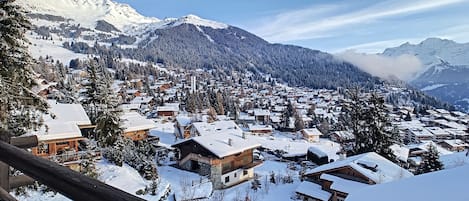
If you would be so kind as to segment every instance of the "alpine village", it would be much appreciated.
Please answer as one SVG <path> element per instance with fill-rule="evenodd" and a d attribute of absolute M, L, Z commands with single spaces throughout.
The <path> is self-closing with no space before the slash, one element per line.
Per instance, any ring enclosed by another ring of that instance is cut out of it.
<path fill-rule="evenodd" d="M 424 200 L 469 201 L 467 182 L 469 178 L 469 98 L 465 102 L 430 92 L 441 86 L 420 85 L 395 78 L 383 78 L 362 70 L 353 63 L 329 53 L 291 45 L 274 44 L 240 28 L 192 15 L 176 18 L 159 19 L 142 15 L 129 5 L 109 0 L 0 0 L 0 200 L 122 200 L 187 201 L 191 200 L 246 201 L 300 200 L 305 201 L 407 201 Z M 407 44 L 405 50 L 419 52 L 418 57 L 430 51 L 441 52 L 447 42 L 458 47 L 469 65 L 469 45 L 438 38 L 429 38 L 416 44 Z M 465 87 L 448 93 L 461 97 L 468 93 L 469 67 L 465 67 Z M 433 64 L 441 67 L 447 54 L 432 55 L 442 60 Z M 388 49 L 382 54 L 401 52 L 402 46 Z"/>

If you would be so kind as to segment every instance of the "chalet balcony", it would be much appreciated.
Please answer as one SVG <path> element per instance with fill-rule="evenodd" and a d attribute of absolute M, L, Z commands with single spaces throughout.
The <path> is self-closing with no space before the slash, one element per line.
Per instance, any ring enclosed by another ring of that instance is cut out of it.
<path fill-rule="evenodd" d="M 256 160 L 252 162 L 241 166 L 230 168 L 226 168 L 228 169 L 223 168 L 222 173 L 223 175 L 233 171 L 236 170 L 240 169 L 247 170 L 257 166 L 263 163 L 262 162 L 261 160 Z"/>

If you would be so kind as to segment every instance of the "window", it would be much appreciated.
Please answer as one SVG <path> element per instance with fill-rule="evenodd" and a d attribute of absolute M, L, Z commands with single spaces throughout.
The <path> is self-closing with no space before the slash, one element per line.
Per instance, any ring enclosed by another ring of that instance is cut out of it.
<path fill-rule="evenodd" d="M 243 176 L 247 175 L 248 173 L 248 171 L 246 170 L 243 171 Z"/>
<path fill-rule="evenodd" d="M 236 178 L 237 177 L 237 173 L 234 173 L 234 177 Z"/>
<path fill-rule="evenodd" d="M 225 183 L 227 183 L 231 180 L 230 179 L 229 176 L 225 177 Z"/>

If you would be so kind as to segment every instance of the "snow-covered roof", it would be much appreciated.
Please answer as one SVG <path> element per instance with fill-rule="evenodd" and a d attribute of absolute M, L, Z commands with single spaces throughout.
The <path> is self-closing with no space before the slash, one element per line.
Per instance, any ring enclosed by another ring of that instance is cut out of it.
<path fill-rule="evenodd" d="M 268 130 L 272 131 L 273 129 L 271 125 L 255 125 L 249 124 L 248 127 L 249 125 L 249 130 L 252 131 L 261 131 Z"/>
<path fill-rule="evenodd" d="M 322 189 L 320 185 L 311 182 L 305 181 L 304 181 L 300 183 L 300 185 L 296 188 L 296 192 L 311 197 L 325 201 L 329 200 L 331 196 L 331 193 L 328 192 L 323 190 Z"/>
<path fill-rule="evenodd" d="M 450 133 L 443 129 L 439 127 L 424 127 L 430 132 L 434 135 L 437 136 L 443 136 L 450 135 Z"/>
<path fill-rule="evenodd" d="M 270 111 L 261 109 L 254 109 L 254 116 L 266 116 L 270 115 Z"/>
<path fill-rule="evenodd" d="M 157 111 L 165 111 L 178 112 L 179 110 L 179 104 L 166 104 L 163 106 L 159 106 L 157 107 Z"/>
<path fill-rule="evenodd" d="M 307 174 L 311 174 L 323 172 L 344 167 L 349 167 L 354 169 L 371 180 L 376 183 L 384 183 L 396 180 L 413 176 L 413 174 L 406 170 L 393 163 L 385 158 L 374 152 L 369 152 L 350 157 L 343 160 L 336 161 L 331 163 L 319 166 L 306 173 Z M 372 167 L 374 168 L 367 168 Z"/>
<path fill-rule="evenodd" d="M 334 131 L 333 134 L 334 134 L 341 138 L 342 139 L 348 140 L 355 139 L 355 134 L 354 136 L 351 132 L 347 131 Z"/>
<path fill-rule="evenodd" d="M 415 128 L 412 128 L 407 131 L 409 132 L 413 135 L 417 136 L 418 137 L 433 137 L 433 135 L 430 131 L 423 127 L 419 127 Z"/>
<path fill-rule="evenodd" d="M 140 104 L 123 104 L 120 106 L 124 111 L 137 110 L 140 108 Z"/>
<path fill-rule="evenodd" d="M 409 154 L 409 148 L 407 147 L 396 144 L 394 144 L 390 146 L 390 148 L 393 152 L 393 153 L 397 158 L 398 159 L 405 162 L 407 161 Z"/>
<path fill-rule="evenodd" d="M 326 153 L 320 149 L 316 147 L 310 147 L 309 146 L 308 151 L 315 154 L 316 156 L 321 157 L 328 157 L 327 153 Z"/>
<path fill-rule="evenodd" d="M 155 127 L 157 125 L 151 120 L 147 119 L 136 112 L 127 112 L 129 113 L 125 113 L 120 117 L 122 121 L 121 127 L 124 128 L 124 132 L 129 132 L 143 130 L 147 130 Z"/>
<path fill-rule="evenodd" d="M 243 139 L 243 131 L 232 121 L 214 121 L 216 122 L 209 123 L 201 122 L 193 123 L 193 127 L 199 132 L 200 136 L 193 137 L 189 139 L 176 144 L 176 145 L 192 140 L 199 144 L 211 152 L 215 155 L 220 158 L 242 152 L 251 149 L 256 148 L 262 146 L 254 140 L 250 140 L 246 135 Z"/>
<path fill-rule="evenodd" d="M 192 121 L 190 117 L 183 115 L 178 115 L 176 118 L 177 123 L 178 121 L 179 126 L 188 126 Z"/>
<path fill-rule="evenodd" d="M 64 139 L 77 138 L 82 137 L 81 131 L 80 131 L 79 127 L 75 124 L 70 122 L 50 121 L 43 127 L 39 130 L 39 131 L 31 133 L 36 135 L 38 139 L 38 141 L 44 141 L 57 140 Z"/>
<path fill-rule="evenodd" d="M 58 103 L 54 100 L 48 100 L 48 104 L 50 105 L 49 111 L 55 116 L 54 120 L 57 120 L 63 122 L 67 122 L 74 123 L 79 126 L 82 125 L 88 125 L 92 124 L 86 113 L 82 105 L 80 104 L 66 104 Z M 45 119 L 45 120 L 47 124 L 47 119 Z"/>
<path fill-rule="evenodd" d="M 348 195 L 346 201 L 374 201 L 378 200 L 383 201 L 394 201 L 399 200 L 403 201 L 410 200 L 440 201 L 444 200 L 461 201 L 469 200 L 469 194 L 467 193 L 467 178 L 469 178 L 469 164 L 456 168 L 429 173 L 424 174 L 409 178 L 403 179 L 398 181 L 382 184 L 370 186 L 354 192 Z"/>
<path fill-rule="evenodd" d="M 463 141 L 459 139 L 454 139 L 450 140 L 444 140 L 444 142 L 452 147 L 468 147 L 469 145 Z"/>
<path fill-rule="evenodd" d="M 320 136 L 323 134 L 316 128 L 310 128 L 309 129 L 305 129 L 301 130 L 303 131 L 305 135 L 312 136 Z"/>
<path fill-rule="evenodd" d="M 132 104 L 147 104 L 153 100 L 153 97 L 136 97 L 129 103 Z"/>
<path fill-rule="evenodd" d="M 350 180 L 339 177 L 333 175 L 327 174 L 322 174 L 320 177 L 320 179 L 330 181 L 332 182 L 332 186 L 331 184 L 330 189 L 337 191 L 343 192 L 348 194 L 357 190 L 359 190 L 370 185 L 363 183 Z"/>
<path fill-rule="evenodd" d="M 239 127 L 234 121 L 216 121 L 211 123 L 203 122 L 197 122 L 193 123 L 193 128 L 202 136 L 206 135 L 217 134 L 226 133 L 235 135 L 242 136 L 242 132 L 243 132 Z"/>

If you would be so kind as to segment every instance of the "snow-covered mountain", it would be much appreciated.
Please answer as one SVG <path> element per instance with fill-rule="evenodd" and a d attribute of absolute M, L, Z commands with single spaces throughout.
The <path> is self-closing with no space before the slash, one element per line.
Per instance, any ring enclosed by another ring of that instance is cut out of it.
<path fill-rule="evenodd" d="M 372 83 L 381 83 L 378 79 L 360 70 L 352 64 L 337 60 L 331 54 L 296 46 L 276 44 L 271 44 L 261 38 L 242 29 L 192 15 L 176 18 L 159 19 L 143 16 L 127 5 L 114 2 L 110 0 L 16 0 L 19 4 L 29 11 L 29 16 L 34 27 L 32 32 L 28 36 L 32 42 L 31 51 L 35 57 L 48 56 L 61 61 L 66 64 L 74 57 L 84 58 L 88 55 L 97 55 L 110 54 L 144 62 L 159 62 L 172 67 L 213 69 L 217 68 L 221 70 L 230 69 L 244 72 L 248 71 L 270 75 L 292 85 L 322 88 L 334 88 L 362 84 L 368 86 Z"/>
<path fill-rule="evenodd" d="M 169 18 L 162 20 L 152 17 L 146 17 L 140 14 L 134 9 L 128 5 L 119 3 L 109 0 L 23 0 L 17 0 L 18 4 L 31 12 L 31 16 L 36 18 L 43 19 L 52 16 L 58 16 L 64 18 L 69 22 L 70 20 L 81 27 L 93 30 L 94 29 L 103 22 L 110 24 L 116 29 L 115 31 L 130 35 L 137 35 L 142 33 L 151 29 L 162 28 L 168 26 L 176 26 L 183 23 L 188 23 L 203 26 L 209 26 L 215 28 L 226 28 L 227 25 L 220 23 L 202 19 L 194 15 L 190 15 L 180 18 Z"/>
<path fill-rule="evenodd" d="M 386 49 L 382 54 L 388 56 L 398 56 L 404 54 L 409 54 L 414 55 L 419 58 L 425 67 L 414 80 L 411 81 L 411 84 L 422 90 L 443 100 L 454 104 L 458 107 L 469 112 L 469 83 L 469 43 L 461 44 L 451 40 L 435 38 L 429 38 L 418 44 L 405 43 L 398 47 L 390 48 Z"/>

